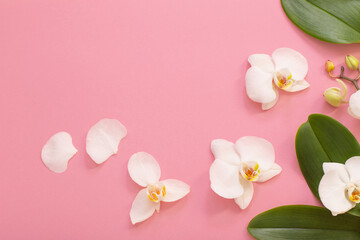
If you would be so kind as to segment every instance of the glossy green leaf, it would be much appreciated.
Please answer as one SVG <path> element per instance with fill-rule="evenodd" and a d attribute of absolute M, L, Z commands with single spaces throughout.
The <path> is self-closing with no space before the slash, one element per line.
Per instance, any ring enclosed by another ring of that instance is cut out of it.
<path fill-rule="evenodd" d="M 321 40 L 334 43 L 360 43 L 360 0 L 282 0 L 282 5 L 285 12 L 289 19 L 298 27 L 306 33 Z"/>
<path fill-rule="evenodd" d="M 283 206 L 269 210 L 258 215 L 250 221 L 248 228 L 248 232 L 257 239 L 262 240 L 292 240 L 296 239 L 327 240 L 337 240 L 341 239 L 352 240 L 360 240 L 360 218 L 347 214 L 345 214 L 334 217 L 331 214 L 327 209 L 313 206 L 294 205 L 292 206 Z"/>
<path fill-rule="evenodd" d="M 323 171 L 322 166 L 324 162 L 334 162 L 345 163 L 347 159 L 353 156 L 360 156 L 360 145 L 356 139 L 346 127 L 334 119 L 325 115 L 317 114 L 309 115 L 308 121 L 301 125 L 297 133 L 295 142 L 296 152 L 299 164 L 304 177 L 313 194 L 319 199 L 318 188 L 321 179 L 324 174 Z M 360 207 L 357 203 L 357 207 L 350 211 L 349 213 L 360 216 Z"/>

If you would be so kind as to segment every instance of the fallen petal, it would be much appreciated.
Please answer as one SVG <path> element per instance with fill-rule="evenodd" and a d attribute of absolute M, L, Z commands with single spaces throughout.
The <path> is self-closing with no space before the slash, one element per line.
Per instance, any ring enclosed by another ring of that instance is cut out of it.
<path fill-rule="evenodd" d="M 164 185 L 166 189 L 166 194 L 164 197 L 163 201 L 166 202 L 171 202 L 176 201 L 186 196 L 190 191 L 190 186 L 183 182 L 175 179 L 169 179 L 159 182 Z"/>
<path fill-rule="evenodd" d="M 133 180 L 135 182 L 141 186 L 145 187 L 151 184 L 154 184 L 158 182 L 160 178 L 161 174 L 161 170 L 159 165 L 157 161 L 155 160 L 153 156 L 145 152 L 139 152 L 134 154 L 133 154 L 129 160 L 128 165 L 128 169 L 130 176 Z"/>
<path fill-rule="evenodd" d="M 137 195 L 132 204 L 132 206 L 130 212 L 130 216 L 132 224 L 135 224 L 143 221 L 147 219 L 152 216 L 155 210 L 155 209 L 159 209 L 159 203 L 156 203 L 150 200 L 149 200 L 146 189 L 142 189 Z"/>
<path fill-rule="evenodd" d="M 77 149 L 73 145 L 71 135 L 66 132 L 59 132 L 52 136 L 43 147 L 41 155 L 42 160 L 47 167 L 52 171 L 58 173 L 62 173 L 67 169 L 68 161 L 77 153 Z"/>
<path fill-rule="evenodd" d="M 89 129 L 86 139 L 86 150 L 90 157 L 98 164 L 100 164 L 107 160 L 110 156 L 117 153 L 120 140 L 126 136 L 127 132 L 126 128 L 116 119 L 102 119 L 97 123 Z"/>

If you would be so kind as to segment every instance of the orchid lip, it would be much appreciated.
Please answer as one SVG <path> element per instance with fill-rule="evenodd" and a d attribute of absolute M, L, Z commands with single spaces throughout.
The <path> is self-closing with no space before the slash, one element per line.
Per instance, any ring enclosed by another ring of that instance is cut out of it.
<path fill-rule="evenodd" d="M 274 78 L 275 78 L 275 82 L 277 86 L 281 89 L 287 89 L 291 87 L 294 82 L 294 80 L 292 78 L 292 73 L 287 70 L 281 70 L 277 72 Z"/>
<path fill-rule="evenodd" d="M 251 181 L 255 181 L 259 178 L 261 171 L 261 170 L 258 163 L 255 161 L 250 161 L 252 162 L 243 163 L 241 168 L 240 173 L 246 180 Z"/>
<path fill-rule="evenodd" d="M 166 194 L 166 189 L 165 185 L 162 185 L 158 183 L 157 184 L 153 184 L 148 186 L 147 189 L 147 194 L 149 199 L 154 202 L 158 202 L 163 200 Z"/>
<path fill-rule="evenodd" d="M 348 186 L 346 187 L 349 200 L 356 203 L 360 203 L 360 187 L 354 184 L 348 184 Z"/>

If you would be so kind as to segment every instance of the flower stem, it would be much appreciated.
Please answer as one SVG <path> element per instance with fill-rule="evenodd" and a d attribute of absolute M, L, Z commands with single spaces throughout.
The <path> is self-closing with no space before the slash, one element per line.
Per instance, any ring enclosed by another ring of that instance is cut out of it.
<path fill-rule="evenodd" d="M 339 77 L 345 80 L 347 80 L 353 83 L 356 89 L 359 90 L 360 90 L 359 86 L 358 85 L 357 81 L 360 77 L 360 73 L 359 75 L 356 79 L 352 79 L 345 76 L 344 76 L 343 72 L 344 74 L 344 68 L 342 65 L 341 69 L 341 73 Z"/>

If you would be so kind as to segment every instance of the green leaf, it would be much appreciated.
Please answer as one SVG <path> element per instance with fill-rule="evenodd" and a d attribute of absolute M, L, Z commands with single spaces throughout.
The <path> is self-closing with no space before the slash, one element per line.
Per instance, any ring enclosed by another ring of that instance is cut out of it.
<path fill-rule="evenodd" d="M 295 142 L 296 152 L 299 164 L 304 177 L 313 194 L 319 199 L 318 188 L 321 179 L 324 174 L 322 167 L 324 162 L 332 162 L 345 163 L 348 158 L 355 156 L 360 156 L 360 145 L 356 139 L 346 127 L 334 119 L 325 115 L 317 114 L 313 114 L 309 116 L 308 121 L 301 125 L 297 133 Z M 360 207 L 357 203 L 357 207 L 349 212 L 354 215 L 360 216 Z"/>
<path fill-rule="evenodd" d="M 291 206 L 283 206 L 269 210 L 258 215 L 250 221 L 247 229 L 250 234 L 257 239 L 262 240 L 310 239 L 313 240 L 337 240 L 341 239 L 352 240 L 360 240 L 360 218 L 346 214 L 333 217 L 327 209 L 313 206 L 295 205 Z"/>
<path fill-rule="evenodd" d="M 281 0 L 283 9 L 290 20 L 298 27 L 306 33 L 321 40 L 334 43 L 360 43 L 360 0 Z"/>

